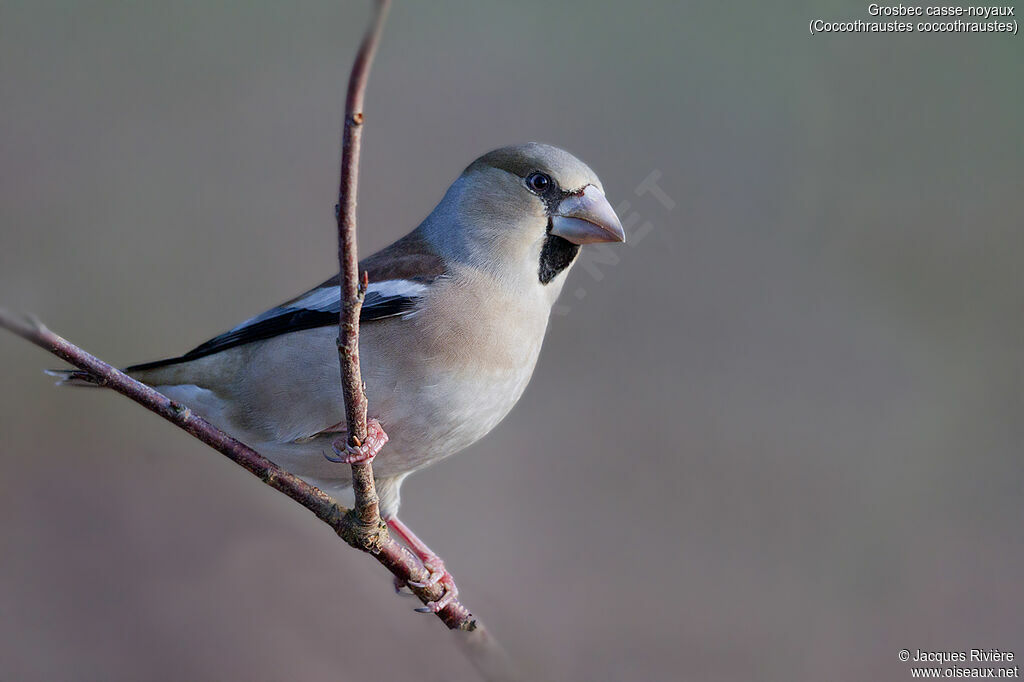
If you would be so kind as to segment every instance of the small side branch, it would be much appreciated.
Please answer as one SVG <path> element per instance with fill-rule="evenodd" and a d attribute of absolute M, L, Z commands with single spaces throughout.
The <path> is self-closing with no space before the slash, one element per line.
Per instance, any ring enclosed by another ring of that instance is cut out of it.
<path fill-rule="evenodd" d="M 359 319 L 368 279 L 359 275 L 356 242 L 356 210 L 364 96 L 370 69 L 380 38 L 389 7 L 389 0 L 378 0 L 375 5 L 374 16 L 361 45 L 351 71 L 346 97 L 338 203 L 336 208 L 340 273 L 341 305 L 339 324 L 338 348 L 349 445 L 359 448 L 367 439 L 367 405 L 359 362 Z M 371 461 L 351 464 L 355 507 L 345 540 L 371 552 L 377 552 L 388 538 L 387 527 L 381 520 Z"/>

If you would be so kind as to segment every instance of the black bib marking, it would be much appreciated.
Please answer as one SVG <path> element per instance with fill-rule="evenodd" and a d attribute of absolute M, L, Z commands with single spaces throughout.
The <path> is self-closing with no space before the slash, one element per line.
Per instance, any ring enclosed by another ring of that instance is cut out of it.
<path fill-rule="evenodd" d="M 579 252 L 580 246 L 560 237 L 550 233 L 552 225 L 549 219 L 547 234 L 541 250 L 539 268 L 539 281 L 543 284 L 548 284 L 561 272 L 571 265 Z"/>

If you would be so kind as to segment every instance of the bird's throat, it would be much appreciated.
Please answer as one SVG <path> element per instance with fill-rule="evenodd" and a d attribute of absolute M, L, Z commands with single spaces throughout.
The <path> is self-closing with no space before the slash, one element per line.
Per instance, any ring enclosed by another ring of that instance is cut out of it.
<path fill-rule="evenodd" d="M 547 285 L 560 273 L 570 266 L 578 255 L 580 246 L 556 235 L 551 234 L 551 224 L 549 220 L 548 231 L 541 249 L 539 268 L 539 280 L 543 285 Z"/>

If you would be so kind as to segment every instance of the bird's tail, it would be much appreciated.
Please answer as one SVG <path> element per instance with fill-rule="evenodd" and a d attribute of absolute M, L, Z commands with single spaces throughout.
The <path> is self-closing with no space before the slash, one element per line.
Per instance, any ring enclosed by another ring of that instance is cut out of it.
<path fill-rule="evenodd" d="M 55 385 L 62 386 L 78 386 L 97 387 L 101 385 L 99 381 L 94 376 L 83 370 L 44 370 L 45 374 L 59 378 Z"/>

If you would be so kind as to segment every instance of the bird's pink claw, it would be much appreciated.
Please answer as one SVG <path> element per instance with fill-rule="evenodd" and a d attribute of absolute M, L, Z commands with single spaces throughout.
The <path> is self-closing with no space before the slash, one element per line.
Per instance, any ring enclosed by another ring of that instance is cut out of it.
<path fill-rule="evenodd" d="M 332 448 L 337 457 L 332 457 L 324 453 L 325 458 L 332 462 L 350 464 L 362 463 L 372 461 L 382 448 L 388 441 L 388 437 L 377 419 L 369 419 L 367 423 L 367 437 L 360 446 L 353 446 L 347 442 L 347 438 L 332 442 Z"/>

